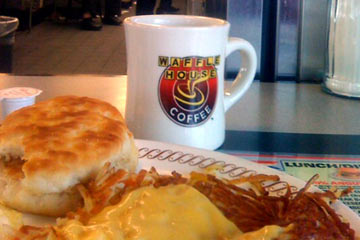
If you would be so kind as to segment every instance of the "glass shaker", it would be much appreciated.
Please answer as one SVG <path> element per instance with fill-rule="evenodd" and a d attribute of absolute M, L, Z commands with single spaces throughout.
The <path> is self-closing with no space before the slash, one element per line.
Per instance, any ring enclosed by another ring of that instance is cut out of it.
<path fill-rule="evenodd" d="M 326 62 L 327 67 L 325 77 L 323 84 L 323 89 L 328 92 L 339 95 L 360 98 L 360 0 L 331 0 L 328 36 L 328 42 Z"/>

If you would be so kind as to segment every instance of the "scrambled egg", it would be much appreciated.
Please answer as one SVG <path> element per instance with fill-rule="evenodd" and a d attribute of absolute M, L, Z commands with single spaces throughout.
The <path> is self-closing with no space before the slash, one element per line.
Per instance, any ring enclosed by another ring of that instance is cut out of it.
<path fill-rule="evenodd" d="M 10 209 L 5 206 L 0 202 L 0 226 L 4 225 L 7 225 L 13 228 L 14 229 L 18 229 L 23 225 L 22 214 L 14 210 Z M 2 228 L 0 227 L 0 233 Z"/>
<path fill-rule="evenodd" d="M 90 219 L 86 226 L 77 220 L 62 219 L 55 228 L 57 235 L 66 240 L 151 240 L 166 240 L 170 239 L 175 240 L 197 240 L 201 239 L 214 240 L 262 240 L 287 239 L 286 232 L 292 227 L 284 228 L 274 225 L 265 227 L 257 231 L 244 234 L 230 221 L 202 194 L 195 189 L 187 185 L 170 185 L 162 188 L 146 187 L 140 188 L 126 195 L 121 202 L 115 205 L 107 207 L 98 214 Z M 8 208 L 0 203 L 0 238 L 8 236 L 10 229 L 18 230 L 23 225 L 22 218 L 22 214 L 14 210 Z M 47 236 L 51 239 L 57 239 L 56 236 Z"/>
<path fill-rule="evenodd" d="M 107 207 L 98 214 L 90 219 L 87 225 L 84 225 L 80 222 L 76 220 L 68 220 L 61 223 L 56 230 L 65 240 L 89 240 L 93 239 L 104 240 L 111 240 L 115 239 L 120 240 L 166 240 L 170 239 L 175 240 L 197 240 L 201 239 L 214 240 L 267 240 L 278 239 L 287 229 L 277 226 L 267 226 L 255 232 L 244 234 L 230 221 L 202 194 L 195 189 L 187 185 L 169 185 L 169 186 L 157 188 L 151 187 L 144 187 L 127 194 L 119 204 Z"/>
<path fill-rule="evenodd" d="M 80 240 L 101 239 L 105 240 L 120 239 L 129 240 L 140 239 L 145 240 L 149 239 L 166 240 L 171 239 L 173 240 L 182 239 L 192 240 L 205 239 L 209 240 L 214 239 L 231 239 L 231 237 L 241 233 L 235 225 L 227 219 L 223 215 L 207 198 L 195 189 L 186 185 L 171 185 L 166 187 L 162 187 L 157 189 L 152 187 L 144 187 L 127 194 L 119 204 L 107 207 L 97 215 L 91 218 L 86 226 L 75 220 L 70 220 L 58 229 L 59 233 L 69 240 Z"/>

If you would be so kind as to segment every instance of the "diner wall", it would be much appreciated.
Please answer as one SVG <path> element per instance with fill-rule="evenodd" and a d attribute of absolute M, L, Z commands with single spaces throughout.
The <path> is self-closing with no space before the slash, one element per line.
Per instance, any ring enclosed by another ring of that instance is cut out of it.
<path fill-rule="evenodd" d="M 226 0 L 227 7 L 226 18 L 231 24 L 231 36 L 243 38 L 251 43 L 255 47 L 258 58 L 257 79 L 264 81 L 279 81 L 283 80 L 292 81 L 321 82 L 324 76 L 325 68 L 325 56 L 327 43 L 327 39 L 326 35 L 328 27 L 329 0 Z M 228 76 L 234 77 L 237 72 L 241 59 L 239 54 L 232 54 L 227 62 L 227 70 Z"/>

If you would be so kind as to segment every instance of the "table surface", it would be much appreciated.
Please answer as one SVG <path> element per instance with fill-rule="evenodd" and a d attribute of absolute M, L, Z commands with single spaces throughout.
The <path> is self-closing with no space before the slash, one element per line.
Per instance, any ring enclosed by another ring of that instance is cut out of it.
<path fill-rule="evenodd" d="M 360 126 L 358 122 L 360 118 L 360 101 L 333 96 L 323 92 L 319 84 L 299 84 L 283 82 L 271 83 L 254 82 L 251 87 L 238 103 L 226 113 L 226 140 L 220 150 L 233 150 L 267 152 L 282 152 L 328 154 L 360 154 Z M 60 76 L 16 76 L 4 74 L 0 74 L 0 87 L 5 88 L 17 86 L 35 87 L 44 91 L 36 100 L 39 101 L 62 95 L 74 95 L 98 98 L 111 103 L 124 113 L 126 96 L 126 76 L 104 76 L 82 75 Z M 226 86 L 230 86 L 231 82 L 226 82 Z"/>

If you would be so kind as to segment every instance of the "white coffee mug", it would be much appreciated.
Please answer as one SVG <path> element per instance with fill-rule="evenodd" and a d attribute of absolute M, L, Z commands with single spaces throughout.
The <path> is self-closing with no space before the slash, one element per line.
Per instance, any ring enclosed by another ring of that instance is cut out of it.
<path fill-rule="evenodd" d="M 255 75 L 257 58 L 255 51 L 251 44 L 240 38 L 228 38 L 230 24 L 226 21 L 214 18 L 194 16 L 172 15 L 147 15 L 126 18 L 124 22 L 126 39 L 128 83 L 125 117 L 129 128 L 134 134 L 135 138 L 156 140 L 208 149 L 217 149 L 225 140 L 225 112 L 244 94 L 251 84 Z M 241 72 L 236 78 L 229 92 L 224 93 L 224 69 L 225 57 L 235 51 L 240 51 L 242 58 Z"/>

